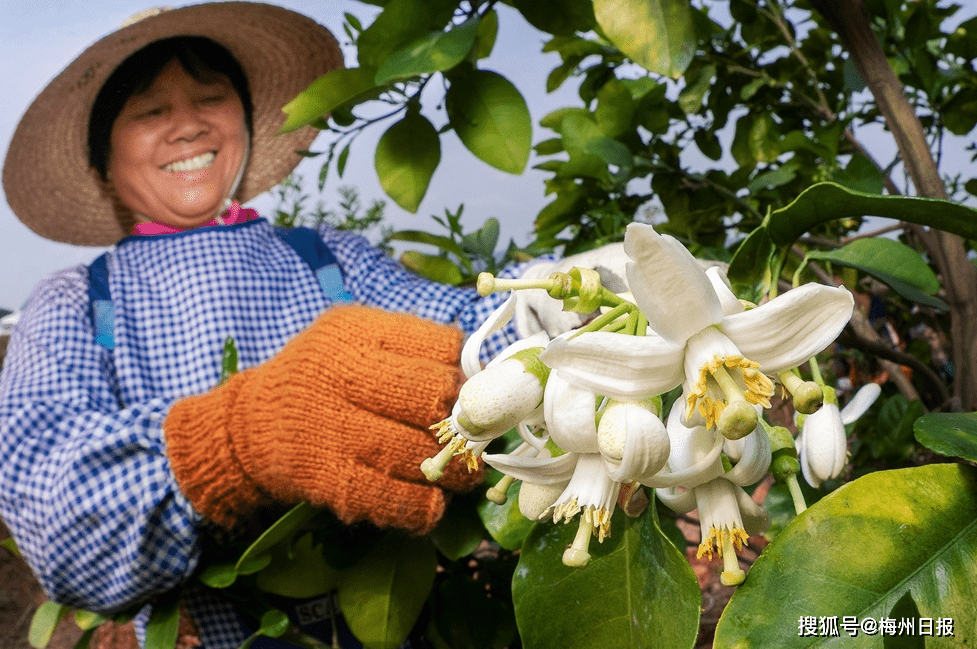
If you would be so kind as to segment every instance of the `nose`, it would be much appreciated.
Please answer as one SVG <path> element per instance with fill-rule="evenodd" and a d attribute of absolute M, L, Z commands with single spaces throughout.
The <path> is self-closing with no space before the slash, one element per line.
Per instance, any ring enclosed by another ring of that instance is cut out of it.
<path fill-rule="evenodd" d="M 175 142 L 181 140 L 192 141 L 209 131 L 209 125 L 198 108 L 193 102 L 185 100 L 174 101 L 171 116 L 170 139 Z"/>

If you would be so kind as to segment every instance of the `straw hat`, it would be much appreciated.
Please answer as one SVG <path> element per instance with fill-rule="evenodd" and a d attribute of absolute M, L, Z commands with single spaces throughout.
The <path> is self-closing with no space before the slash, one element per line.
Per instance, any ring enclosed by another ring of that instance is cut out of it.
<path fill-rule="evenodd" d="M 151 42 L 172 36 L 187 35 L 208 37 L 226 47 L 239 61 L 248 79 L 254 107 L 254 133 L 248 165 L 235 198 L 244 202 L 281 182 L 302 159 L 295 151 L 307 149 L 319 132 L 310 126 L 284 136 L 275 135 L 286 118 L 280 109 L 318 77 L 343 65 L 342 53 L 331 32 L 309 18 L 281 7 L 249 2 L 225 2 L 146 12 L 129 20 L 125 26 L 90 46 L 47 86 L 27 109 L 12 138 L 3 169 L 3 185 L 10 207 L 29 228 L 47 239 L 80 245 L 111 245 L 126 234 L 116 216 L 112 199 L 104 193 L 98 175 L 88 164 L 87 129 L 92 103 L 107 78 L 124 59 Z"/>

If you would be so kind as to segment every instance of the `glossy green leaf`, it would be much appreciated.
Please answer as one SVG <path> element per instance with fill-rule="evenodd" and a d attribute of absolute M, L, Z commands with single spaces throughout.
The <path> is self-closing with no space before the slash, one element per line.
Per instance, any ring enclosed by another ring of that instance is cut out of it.
<path fill-rule="evenodd" d="M 313 507 L 307 502 L 301 502 L 280 518 L 271 526 L 249 547 L 245 551 L 237 561 L 236 567 L 239 571 L 247 562 L 270 552 L 273 547 L 298 531 L 318 514 L 319 510 Z"/>
<path fill-rule="evenodd" d="M 528 22 L 539 30 L 550 34 L 568 36 L 578 32 L 586 32 L 591 30 L 595 25 L 594 9 L 591 0 L 512 0 L 511 4 L 519 11 Z"/>
<path fill-rule="evenodd" d="M 926 638 L 922 635 L 906 633 L 902 635 L 883 635 L 883 649 L 926 649 Z M 887 617 L 896 620 L 910 619 L 917 620 L 921 617 L 911 591 L 907 591 L 895 604 Z"/>
<path fill-rule="evenodd" d="M 414 625 L 433 586 L 437 561 L 436 551 L 426 538 L 410 537 L 390 534 L 367 556 L 344 573 L 338 588 L 339 605 L 350 628 L 367 649 L 395 649 L 403 642 Z"/>
<path fill-rule="evenodd" d="M 498 33 L 498 17 L 497 12 L 493 9 L 484 14 L 481 18 L 476 36 L 475 54 L 476 58 L 480 60 L 489 56 L 494 48 Z"/>
<path fill-rule="evenodd" d="M 270 563 L 256 575 L 256 585 L 263 591 L 287 597 L 304 599 L 316 597 L 331 592 L 338 583 L 340 573 L 326 562 L 321 551 L 321 545 L 313 546 L 313 534 L 309 532 L 300 536 L 287 548 L 280 546 L 276 549 L 273 556 L 269 556 Z"/>
<path fill-rule="evenodd" d="M 378 68 L 394 53 L 409 43 L 423 37 L 433 31 L 441 31 L 449 21 L 456 3 L 448 0 L 390 0 L 374 21 L 357 39 L 357 56 L 360 66 Z"/>
<path fill-rule="evenodd" d="M 375 166 L 381 186 L 390 198 L 407 211 L 415 213 L 426 192 L 431 178 L 440 161 L 441 155 L 440 138 L 436 130 L 427 118 L 416 112 L 409 112 L 404 118 L 391 126 L 379 140 L 375 154 Z"/>
<path fill-rule="evenodd" d="M 37 649 L 42 649 L 47 646 L 54 632 L 62 618 L 70 612 L 70 608 L 48 600 L 41 604 L 33 615 L 28 633 L 28 640 L 31 646 Z"/>
<path fill-rule="evenodd" d="M 749 234 L 745 240 L 740 243 L 730 263 L 727 274 L 735 294 L 740 298 L 756 303 L 768 292 L 774 277 L 773 267 L 776 260 L 776 248 L 770 238 L 765 227 L 761 226 Z"/>
<path fill-rule="evenodd" d="M 450 561 L 456 561 L 473 553 L 479 546 L 485 537 L 485 529 L 481 522 L 475 509 L 475 503 L 483 499 L 480 495 L 467 495 L 465 496 L 455 496 L 451 501 L 444 515 L 436 528 L 430 533 L 429 537 L 436 549 Z"/>
<path fill-rule="evenodd" d="M 283 635 L 288 629 L 291 623 L 286 613 L 280 610 L 274 609 L 265 612 L 261 617 L 259 629 L 257 633 L 268 637 L 277 638 Z"/>
<path fill-rule="evenodd" d="M 336 108 L 361 96 L 366 96 L 378 90 L 374 81 L 376 69 L 372 67 L 359 67 L 333 70 L 313 81 L 305 90 L 284 106 L 282 110 L 288 116 L 279 133 L 288 133 L 311 123 Z"/>
<path fill-rule="evenodd" d="M 904 298 L 934 308 L 946 309 L 947 305 L 941 299 L 930 297 L 939 291 L 941 284 L 935 273 L 928 265 L 919 253 L 899 241 L 882 237 L 858 239 L 840 248 L 827 251 L 812 251 L 807 254 L 808 259 L 827 261 L 840 266 L 854 268 L 872 276 L 889 286 Z"/>
<path fill-rule="evenodd" d="M 478 70 L 453 76 L 445 98 L 445 104 L 451 125 L 463 143 L 476 157 L 503 171 L 514 174 L 522 173 L 528 161 L 531 146 L 532 126 L 528 108 L 521 94 L 506 78 L 494 72 Z"/>
<path fill-rule="evenodd" d="M 238 573 L 234 563 L 209 564 L 200 574 L 199 578 L 202 583 L 211 588 L 226 588 L 232 585 L 236 581 Z"/>
<path fill-rule="evenodd" d="M 626 85 L 616 79 L 611 79 L 597 93 L 598 102 L 594 114 L 597 125 L 604 136 L 611 138 L 618 137 L 631 129 L 636 109 L 636 103 Z"/>
<path fill-rule="evenodd" d="M 835 219 L 870 215 L 892 218 L 937 228 L 968 238 L 977 239 L 977 210 L 951 201 L 918 197 L 881 195 L 853 191 L 834 183 L 826 182 L 813 185 L 800 194 L 792 203 L 773 212 L 769 219 L 768 226 L 771 239 L 777 244 L 791 244 L 800 236 L 817 225 Z"/>
<path fill-rule="evenodd" d="M 474 18 L 445 32 L 437 31 L 428 34 L 390 55 L 377 69 L 375 80 L 376 85 L 382 85 L 388 82 L 448 70 L 454 67 L 466 57 L 474 45 L 479 26 L 479 20 Z"/>
<path fill-rule="evenodd" d="M 592 560 L 584 568 L 570 568 L 562 564 L 562 552 L 572 540 L 577 528 L 576 519 L 570 525 L 539 523 L 526 540 L 513 581 L 513 600 L 523 645 L 527 649 L 607 649 L 679 649 L 693 646 L 697 637 L 701 599 L 698 583 L 685 557 L 660 531 L 652 509 L 636 520 L 618 512 L 613 518 L 611 536 L 601 544 L 594 538 L 590 548 Z"/>
<path fill-rule="evenodd" d="M 688 0 L 594 0 L 594 13 L 598 24 L 614 45 L 634 62 L 655 73 L 677 78 L 682 74 L 691 61 L 695 51 L 696 39 Z"/>
<path fill-rule="evenodd" d="M 887 618 L 907 591 L 911 593 L 922 617 L 954 619 L 954 636 L 937 645 L 938 638 L 928 638 L 927 646 L 967 647 L 977 642 L 977 610 L 973 605 L 973 595 L 977 590 L 977 573 L 973 569 L 973 558 L 977 553 L 977 469 L 959 464 L 934 464 L 920 467 L 871 473 L 839 488 L 795 518 L 765 549 L 725 609 L 716 630 L 715 649 L 820 648 L 880 647 L 882 642 L 878 635 L 850 637 L 844 630 L 836 637 L 801 636 L 797 630 L 801 616 L 868 619 Z"/>
<path fill-rule="evenodd" d="M 417 251 L 405 251 L 399 258 L 400 263 L 409 270 L 423 277 L 437 282 L 454 286 L 462 283 L 464 278 L 458 267 L 450 260 L 443 257 L 425 254 Z"/>
<path fill-rule="evenodd" d="M 144 649 L 174 649 L 179 633 L 180 612 L 178 599 L 173 593 L 154 604 L 148 621 L 146 625 L 146 633 Z"/>
<path fill-rule="evenodd" d="M 536 523 L 522 515 L 519 509 L 518 501 L 519 483 L 508 489 L 506 502 L 501 505 L 484 498 L 477 506 L 477 511 L 485 528 L 496 542 L 504 549 L 512 551 L 521 548 L 527 536 Z M 486 485 L 495 485 L 502 477 L 502 473 L 493 469 L 488 472 L 486 479 Z"/>
<path fill-rule="evenodd" d="M 938 454 L 949 457 L 957 457 L 972 462 L 977 462 L 977 412 L 973 413 L 932 413 L 926 414 L 917 419 L 914 424 L 914 432 L 916 440 L 921 444 Z"/>

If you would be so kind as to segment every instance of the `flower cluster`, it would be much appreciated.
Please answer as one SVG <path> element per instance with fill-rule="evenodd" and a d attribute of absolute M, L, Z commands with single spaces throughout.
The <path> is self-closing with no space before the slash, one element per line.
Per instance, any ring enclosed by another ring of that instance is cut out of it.
<path fill-rule="evenodd" d="M 751 534 L 763 532 L 770 519 L 742 488 L 757 482 L 769 471 L 773 457 L 784 455 L 800 470 L 793 442 L 773 447 L 761 414 L 779 384 L 799 411 L 813 420 L 821 407 L 824 392 L 818 383 L 799 379 L 796 368 L 830 345 L 851 317 L 854 301 L 847 289 L 808 283 L 757 306 L 738 301 L 721 267 L 704 268 L 681 243 L 645 224 L 630 224 L 625 234 L 626 272 L 630 293 L 615 296 L 602 286 L 595 272 L 580 268 L 523 284 L 484 276 L 479 281 L 479 292 L 544 288 L 568 310 L 588 312 L 601 308 L 604 313 L 583 327 L 551 339 L 545 333 L 517 343 L 482 370 L 476 360 L 482 339 L 513 316 L 512 298 L 466 343 L 462 366 L 469 378 L 449 419 L 436 426 L 446 447 L 439 455 L 426 461 L 422 469 L 433 480 L 456 454 L 474 467 L 490 441 L 516 427 L 524 441 L 513 453 L 484 455 L 484 461 L 508 476 L 489 496 L 500 502 L 512 480 L 521 480 L 519 506 L 527 517 L 569 521 L 578 517 L 578 534 L 562 558 L 568 566 L 586 565 L 592 536 L 604 541 L 618 498 L 640 484 L 654 489 L 662 503 L 679 512 L 698 509 L 703 532 L 699 554 L 724 558 L 723 583 L 738 584 L 745 578 L 734 554 Z M 662 396 L 681 386 L 681 396 L 663 422 Z M 817 446 L 817 435 L 805 433 L 804 444 Z"/>

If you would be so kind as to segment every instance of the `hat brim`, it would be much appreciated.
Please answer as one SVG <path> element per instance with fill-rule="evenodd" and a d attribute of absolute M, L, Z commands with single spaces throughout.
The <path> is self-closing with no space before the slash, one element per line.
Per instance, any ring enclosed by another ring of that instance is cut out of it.
<path fill-rule="evenodd" d="M 304 15 L 279 7 L 249 1 L 204 4 L 168 10 L 142 19 L 99 40 L 80 55 L 42 91 L 26 111 L 11 140 L 3 170 L 3 184 L 9 206 L 30 229 L 48 239 L 78 245 L 109 246 L 130 233 L 123 231 L 110 197 L 105 194 L 95 171 L 88 165 L 87 128 L 92 105 L 105 80 L 124 59 L 153 41 L 180 35 L 203 36 L 222 44 L 238 59 L 248 79 L 254 107 L 254 132 L 249 161 L 236 197 L 244 202 L 280 183 L 303 159 L 298 152 L 308 148 L 319 132 L 310 126 L 285 135 L 277 135 L 286 117 L 280 109 L 318 77 L 344 65 L 341 50 L 329 30 Z"/>

